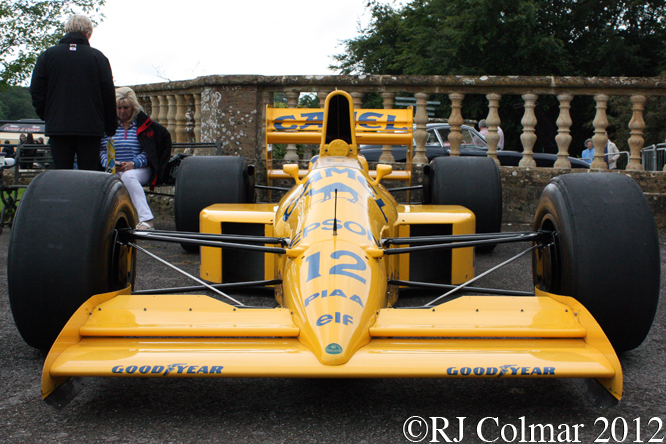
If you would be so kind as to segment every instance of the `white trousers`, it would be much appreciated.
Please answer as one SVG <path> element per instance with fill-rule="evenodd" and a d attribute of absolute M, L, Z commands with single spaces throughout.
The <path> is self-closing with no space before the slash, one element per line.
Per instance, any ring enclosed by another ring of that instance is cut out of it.
<path fill-rule="evenodd" d="M 138 214 L 139 222 L 142 222 L 152 220 L 154 217 L 147 202 L 146 196 L 143 187 L 150 181 L 150 168 L 139 168 L 117 173 L 117 174 L 125 185 L 128 190 L 132 202 Z"/>

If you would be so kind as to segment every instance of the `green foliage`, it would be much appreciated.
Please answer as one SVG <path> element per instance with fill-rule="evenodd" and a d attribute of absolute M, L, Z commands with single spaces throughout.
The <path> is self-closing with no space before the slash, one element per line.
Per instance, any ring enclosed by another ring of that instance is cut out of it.
<path fill-rule="evenodd" d="M 31 103 L 31 97 L 28 88 L 20 87 L 10 87 L 3 91 L 0 89 L 0 120 L 39 119 Z"/>
<path fill-rule="evenodd" d="M 624 76 L 647 77 L 657 76 L 666 66 L 666 0 L 415 0 L 396 8 L 372 0 L 367 4 L 371 19 L 367 27 L 359 30 L 360 36 L 343 41 L 344 52 L 334 56 L 333 68 L 344 74 L 431 75 L 606 76 Z M 580 96 L 573 101 L 571 112 L 574 123 L 571 129 L 573 140 L 569 151 L 574 155 L 579 154 L 585 139 L 593 134 L 594 103 L 592 97 Z M 519 137 L 521 132 L 522 100 L 516 96 L 503 96 L 499 109 L 507 149 L 521 150 Z M 467 95 L 463 104 L 464 118 L 474 120 L 485 118 L 488 112 L 486 97 L 479 95 Z M 608 132 L 615 141 L 624 138 L 631 111 L 616 101 L 614 113 L 618 116 Z M 556 98 L 543 95 L 538 100 L 545 117 L 554 127 L 559 111 Z M 437 111 L 437 117 L 448 117 L 450 110 L 448 97 L 433 95 L 429 100 L 439 100 L 443 104 Z M 665 121 L 666 112 L 660 114 L 655 110 L 651 119 Z M 537 140 L 535 151 L 542 151 L 541 140 Z M 646 132 L 646 143 L 654 137 Z"/>
<path fill-rule="evenodd" d="M 45 0 L 41 1 L 29 0 L 0 0 L 0 90 L 5 89 L 10 85 L 19 85 L 29 77 L 39 54 L 47 48 L 55 44 L 62 37 L 64 30 L 64 24 L 69 16 L 74 13 L 99 13 L 101 7 L 105 4 L 106 0 Z"/>
<path fill-rule="evenodd" d="M 666 53 L 666 4 L 664 0 L 527 0 L 414 0 L 399 9 L 372 1 L 368 5 L 372 18 L 367 28 L 360 30 L 361 36 L 344 41 L 345 53 L 334 56 L 336 63 L 331 67 L 346 74 L 463 75 L 508 75 L 655 76 L 666 67 L 663 57 Z"/>

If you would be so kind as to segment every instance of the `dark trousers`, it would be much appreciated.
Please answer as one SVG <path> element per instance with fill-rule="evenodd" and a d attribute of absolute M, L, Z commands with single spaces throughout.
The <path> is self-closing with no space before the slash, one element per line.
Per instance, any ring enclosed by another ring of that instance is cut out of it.
<path fill-rule="evenodd" d="M 60 136 L 54 135 L 49 138 L 53 158 L 56 169 L 73 169 L 75 154 L 77 159 L 78 169 L 82 170 L 101 171 L 100 157 L 101 137 L 93 136 Z"/>

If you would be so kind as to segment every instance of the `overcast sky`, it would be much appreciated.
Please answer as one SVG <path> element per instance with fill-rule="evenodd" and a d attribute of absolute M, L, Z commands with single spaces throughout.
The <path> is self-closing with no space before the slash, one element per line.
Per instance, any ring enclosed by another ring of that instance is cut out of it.
<path fill-rule="evenodd" d="M 116 85 L 130 85 L 188 79 L 206 75 L 250 74 L 271 75 L 307 75 L 336 74 L 327 68 L 333 61 L 331 56 L 344 51 L 339 41 L 357 36 L 358 23 L 367 24 L 370 18 L 365 8 L 366 0 L 131 0 L 108 0 L 102 11 L 106 18 L 93 32 L 90 45 L 99 49 L 110 59 Z M 396 0 L 379 0 L 384 3 L 397 4 Z"/>

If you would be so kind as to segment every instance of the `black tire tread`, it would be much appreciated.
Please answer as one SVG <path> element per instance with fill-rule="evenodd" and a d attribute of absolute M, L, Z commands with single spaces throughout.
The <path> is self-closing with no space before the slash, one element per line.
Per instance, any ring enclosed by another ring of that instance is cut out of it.
<path fill-rule="evenodd" d="M 76 309 L 92 295 L 119 289 L 128 283 L 116 281 L 113 272 L 111 248 L 114 244 L 114 227 L 121 218 L 123 227 L 134 228 L 135 215 L 127 189 L 117 177 L 101 172 L 59 170 L 43 172 L 33 180 L 23 196 L 13 224 L 8 250 L 8 289 L 11 308 L 19 332 L 28 344 L 39 349 L 48 349 Z"/>
<path fill-rule="evenodd" d="M 580 173 L 555 177 L 544 189 L 535 217 L 534 230 L 540 229 L 545 218 L 553 218 L 558 235 L 559 268 L 556 281 L 546 290 L 573 297 L 583 304 L 597 320 L 618 353 L 633 349 L 642 343 L 650 330 L 658 305 L 660 274 L 660 258 L 658 238 L 655 221 L 644 194 L 635 181 L 625 175 L 613 173 Z"/>

